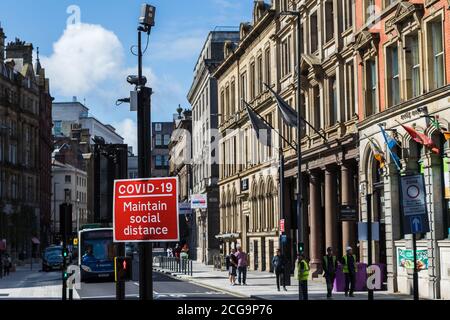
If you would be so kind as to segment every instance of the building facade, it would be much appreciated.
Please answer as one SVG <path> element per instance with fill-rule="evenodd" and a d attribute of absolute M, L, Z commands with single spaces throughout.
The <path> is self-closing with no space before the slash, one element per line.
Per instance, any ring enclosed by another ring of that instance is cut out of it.
<path fill-rule="evenodd" d="M 197 238 L 197 260 L 206 264 L 212 264 L 214 256 L 219 255 L 219 243 L 215 236 L 219 233 L 219 190 L 218 186 L 219 168 L 216 151 L 217 141 L 215 143 L 211 140 L 218 127 L 218 105 L 217 80 L 212 75 L 217 66 L 223 61 L 225 42 L 229 41 L 233 43 L 239 41 L 239 32 L 227 31 L 213 31 L 209 33 L 194 69 L 194 78 L 187 98 L 192 107 L 192 171 L 193 179 L 192 190 L 193 194 L 206 194 L 208 201 L 208 209 L 195 209 L 195 222 Z"/>
<path fill-rule="evenodd" d="M 250 254 L 252 269 L 270 270 L 270 259 L 280 244 L 279 219 L 285 218 L 287 258 L 293 263 L 297 243 L 303 242 L 311 262 L 312 276 L 317 278 L 321 273 L 321 258 L 328 246 L 334 247 L 336 254 L 342 254 L 344 246 L 356 246 L 356 230 L 354 221 L 340 221 L 338 213 L 341 205 L 357 206 L 357 159 L 358 155 L 355 108 L 355 73 L 353 51 L 351 43 L 353 12 L 347 22 L 347 6 L 342 1 L 274 1 L 271 6 L 261 1 L 255 2 L 253 24 L 241 24 L 241 39 L 237 46 L 229 45 L 225 60 L 216 73 L 218 80 L 220 113 L 225 115 L 220 124 L 222 138 L 220 142 L 221 170 L 221 235 L 241 244 Z M 301 114 L 306 120 L 326 137 L 326 142 L 306 124 L 302 129 L 302 171 L 303 227 L 300 231 L 300 242 L 297 238 L 296 203 L 297 166 L 295 150 L 273 132 L 274 145 L 271 149 L 258 142 L 240 100 L 244 99 L 280 133 L 292 144 L 297 144 L 296 130 L 283 123 L 273 97 L 262 83 L 266 83 L 294 108 L 297 104 L 296 89 L 298 70 L 303 78 Z M 299 11 L 301 15 L 302 57 L 298 64 L 296 18 L 275 14 L 287 10 Z M 285 170 L 284 179 L 280 179 L 278 167 L 281 152 L 285 159 Z M 284 193 L 280 194 L 280 180 L 284 181 Z M 280 216 L 281 196 L 285 208 Z"/>
<path fill-rule="evenodd" d="M 171 136 L 174 129 L 174 126 L 172 122 L 152 122 L 152 148 L 151 155 L 152 159 L 151 164 L 151 177 L 169 177 L 169 145 Z"/>
<path fill-rule="evenodd" d="M 178 177 L 178 185 L 179 191 L 178 193 L 180 205 L 186 205 L 190 203 L 190 199 L 192 188 L 192 167 L 191 163 L 192 157 L 191 151 L 192 149 L 192 141 L 190 137 L 192 132 L 192 110 L 187 110 L 183 111 L 179 108 L 180 113 L 174 124 L 174 128 L 169 145 L 169 175 Z M 184 213 L 180 210 L 179 217 L 180 242 L 183 244 L 187 243 L 190 248 L 190 259 L 196 259 L 197 252 L 195 248 L 197 247 L 196 238 L 196 233 L 195 222 L 192 214 Z"/>
<path fill-rule="evenodd" d="M 55 233 L 60 233 L 60 227 L 59 206 L 64 203 L 72 204 L 72 231 L 75 232 L 80 229 L 79 227 L 87 222 L 87 173 L 69 164 L 53 160 L 52 163 L 52 180 L 55 187 L 54 190 L 54 197 L 52 203 L 52 210 L 55 214 L 53 220 Z"/>
<path fill-rule="evenodd" d="M 49 139 L 46 127 L 41 131 L 40 124 L 42 120 L 48 118 L 50 96 L 48 82 L 43 69 L 35 70 L 32 61 L 33 45 L 16 39 L 5 46 L 5 34 L 0 27 L 0 201 L 0 226 L 1 238 L 6 240 L 7 250 L 15 260 L 19 255 L 27 258 L 38 253 L 39 238 L 46 244 L 49 227 L 49 184 L 50 175 L 45 175 L 48 168 L 48 162 L 51 152 L 47 143 Z"/>
<path fill-rule="evenodd" d="M 412 290 L 412 269 L 406 269 L 401 260 L 401 251 L 412 250 L 412 235 L 404 234 L 405 227 L 402 217 L 400 196 L 401 192 L 400 177 L 407 175 L 424 175 L 427 211 L 430 224 L 430 232 L 418 235 L 417 246 L 428 260 L 428 266 L 419 273 L 419 295 L 426 298 L 450 299 L 450 241 L 449 184 L 448 150 L 449 145 L 441 131 L 449 129 L 450 85 L 450 1 L 424 0 L 418 1 L 373 1 L 374 6 L 368 7 L 370 1 L 356 1 L 355 55 L 357 71 L 358 112 L 360 120 L 358 124 L 360 144 L 359 149 L 360 164 L 359 168 L 361 213 L 361 219 L 367 222 L 367 210 L 372 209 L 372 221 L 380 223 L 380 241 L 373 244 L 373 261 L 387 265 L 387 276 L 388 290 L 410 294 Z M 434 152 L 428 147 L 415 141 L 401 125 L 408 126 L 430 138 L 439 151 Z M 394 151 L 400 158 L 400 167 L 395 164 L 385 144 L 379 125 L 398 143 Z M 369 138 L 380 147 L 386 160 L 385 167 L 375 160 Z M 367 241 L 361 244 L 361 254 L 367 262 Z M 438 122 L 441 129 L 433 125 L 432 120 Z"/>

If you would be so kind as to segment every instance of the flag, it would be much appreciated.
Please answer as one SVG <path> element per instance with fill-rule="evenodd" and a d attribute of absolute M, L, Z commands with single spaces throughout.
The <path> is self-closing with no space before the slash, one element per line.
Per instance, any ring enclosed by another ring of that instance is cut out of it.
<path fill-rule="evenodd" d="M 412 139 L 418 143 L 423 145 L 428 148 L 434 153 L 439 155 L 441 151 L 437 147 L 433 142 L 431 138 L 426 135 L 426 134 L 418 132 L 414 129 L 411 127 L 403 125 L 401 125 L 405 130 L 412 138 Z"/>
<path fill-rule="evenodd" d="M 374 139 L 368 138 L 370 145 L 371 148 L 374 155 L 374 157 L 380 164 L 380 168 L 384 168 L 385 164 L 385 159 L 384 154 L 383 152 L 373 140 Z"/>
<path fill-rule="evenodd" d="M 292 127 L 297 127 L 298 120 L 297 113 L 294 109 L 277 94 L 266 84 L 264 84 L 268 89 L 274 96 L 277 102 L 278 107 L 281 113 L 283 119 L 286 124 Z"/>
<path fill-rule="evenodd" d="M 400 160 L 397 154 L 393 152 L 393 148 L 398 145 L 397 141 L 393 138 L 389 136 L 382 126 L 380 124 L 380 127 L 383 137 L 388 148 L 390 154 L 399 172 L 401 169 L 401 165 Z"/>
<path fill-rule="evenodd" d="M 260 119 L 260 118 L 252 109 L 248 103 L 243 100 L 242 100 L 245 106 L 251 123 L 257 137 L 260 142 L 265 145 L 270 147 L 272 144 L 271 138 L 272 134 L 272 130 L 270 126 Z"/>
<path fill-rule="evenodd" d="M 435 118 L 437 117 L 431 116 L 427 116 L 433 126 L 441 132 L 444 136 L 446 141 L 449 140 L 450 140 L 450 131 L 446 128 L 442 126 L 438 119 Z"/>

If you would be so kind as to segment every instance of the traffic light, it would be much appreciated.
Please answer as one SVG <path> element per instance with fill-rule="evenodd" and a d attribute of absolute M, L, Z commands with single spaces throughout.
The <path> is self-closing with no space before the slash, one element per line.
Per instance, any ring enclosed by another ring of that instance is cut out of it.
<path fill-rule="evenodd" d="M 115 280 L 116 282 L 121 281 L 128 281 L 132 279 L 132 261 L 130 257 L 116 257 L 114 258 Z"/>
<path fill-rule="evenodd" d="M 65 248 L 63 250 L 63 258 L 67 258 L 68 256 L 68 250 L 69 249 Z"/>
<path fill-rule="evenodd" d="M 72 234 L 72 205 L 70 204 L 64 203 L 60 205 L 60 234 L 61 234 L 63 238 L 66 238 L 68 235 Z"/>
<path fill-rule="evenodd" d="M 305 247 L 304 243 L 299 243 L 298 246 L 298 253 L 304 253 L 305 249 Z"/>

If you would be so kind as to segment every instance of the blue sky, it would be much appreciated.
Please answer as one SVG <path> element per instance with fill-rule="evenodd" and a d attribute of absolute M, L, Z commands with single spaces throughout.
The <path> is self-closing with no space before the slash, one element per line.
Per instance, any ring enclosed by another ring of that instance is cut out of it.
<path fill-rule="evenodd" d="M 51 93 L 57 101 L 69 101 L 76 95 L 79 101 L 86 99 L 86 104 L 92 113 L 103 122 L 113 124 L 126 139 L 127 143 L 136 146 L 135 128 L 136 124 L 136 114 L 129 112 L 128 106 L 115 107 L 115 99 L 127 96 L 132 87 L 127 84 L 125 79 L 127 74 L 136 74 L 137 58 L 130 53 L 130 47 L 136 44 L 136 27 L 142 0 L 122 0 L 118 1 L 96 0 L 67 1 L 63 0 L 1 0 L 0 5 L 0 22 L 10 42 L 16 36 L 40 48 L 41 61 L 50 79 Z M 144 58 L 144 71 L 154 91 L 152 117 L 153 121 L 171 121 L 178 104 L 189 108 L 186 98 L 193 76 L 193 69 L 204 41 L 209 31 L 218 26 L 239 26 L 240 22 L 251 21 L 253 0 L 154 0 L 149 3 L 157 7 L 156 24 L 151 34 L 149 46 Z M 73 26 L 74 21 L 82 23 Z"/>

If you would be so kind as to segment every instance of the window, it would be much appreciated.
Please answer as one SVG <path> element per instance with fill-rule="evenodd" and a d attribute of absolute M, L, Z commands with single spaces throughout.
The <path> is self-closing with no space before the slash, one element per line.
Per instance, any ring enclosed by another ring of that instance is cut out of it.
<path fill-rule="evenodd" d="M 166 135 L 168 134 L 164 135 L 164 145 L 167 146 L 169 145 L 170 141 L 170 135 Z"/>
<path fill-rule="evenodd" d="M 336 84 L 336 77 L 334 76 L 329 79 L 329 126 L 333 126 L 337 122 L 338 110 L 337 91 Z"/>
<path fill-rule="evenodd" d="M 227 110 L 225 108 L 225 95 L 223 89 L 220 94 L 220 106 L 222 110 L 222 122 L 226 121 L 227 114 Z"/>
<path fill-rule="evenodd" d="M 398 62 L 398 48 L 396 44 L 391 46 L 386 49 L 387 77 L 388 105 L 391 106 L 397 105 L 400 101 L 400 84 Z"/>
<path fill-rule="evenodd" d="M 241 98 L 242 99 L 246 101 L 247 101 L 247 74 L 245 71 L 241 76 L 240 88 Z M 243 106 L 242 107 L 243 109 Z"/>
<path fill-rule="evenodd" d="M 430 79 L 429 77 L 430 85 L 430 90 L 436 89 L 443 86 L 445 77 L 444 70 L 444 51 L 442 31 L 442 20 L 434 21 L 428 24 L 428 53 L 429 57 L 428 64 Z"/>
<path fill-rule="evenodd" d="M 281 70 L 281 76 L 283 77 L 291 73 L 291 36 L 289 36 L 284 40 L 282 41 L 281 48 L 281 52 L 282 56 L 281 57 L 282 61 Z"/>
<path fill-rule="evenodd" d="M 256 88 L 255 78 L 256 74 L 255 73 L 255 64 L 253 61 L 250 65 L 250 100 L 253 100 L 255 97 L 255 86 Z"/>
<path fill-rule="evenodd" d="M 10 179 L 11 187 L 11 193 L 10 195 L 11 199 L 17 199 L 18 195 L 18 180 L 16 175 L 11 175 Z"/>
<path fill-rule="evenodd" d="M 343 4 L 344 14 L 343 18 L 344 24 L 344 31 L 348 29 L 353 26 L 353 1 L 355 0 L 344 0 L 344 6 Z"/>
<path fill-rule="evenodd" d="M 270 113 L 266 116 L 266 120 L 272 127 L 273 125 L 272 118 L 272 113 Z M 273 149 L 269 144 L 268 149 L 268 155 L 269 159 L 272 158 L 273 153 Z M 271 141 L 273 138 L 274 137 L 271 137 Z"/>
<path fill-rule="evenodd" d="M 54 121 L 54 135 L 56 136 L 61 135 L 62 131 L 62 121 Z"/>
<path fill-rule="evenodd" d="M 270 48 L 267 48 L 265 51 L 265 81 L 267 85 L 270 85 L 271 83 L 271 57 Z"/>
<path fill-rule="evenodd" d="M 288 0 L 280 0 L 281 4 L 281 9 L 280 7 L 281 11 L 289 10 L 288 9 Z"/>
<path fill-rule="evenodd" d="M 154 158 L 156 159 L 155 161 L 155 165 L 158 169 L 159 168 L 162 166 L 162 156 L 160 155 L 158 155 Z"/>
<path fill-rule="evenodd" d="M 346 63 L 345 67 L 346 77 L 345 85 L 346 93 L 345 100 L 346 98 L 346 119 L 347 121 L 352 119 L 354 114 L 355 114 L 355 101 L 356 97 L 355 96 L 354 85 L 355 87 L 354 78 L 354 68 L 353 61 L 349 61 L 351 62 Z"/>
<path fill-rule="evenodd" d="M 369 59 L 366 63 L 366 69 L 365 67 L 366 72 L 365 79 L 366 83 L 365 92 L 365 98 L 366 116 L 369 116 L 375 113 L 375 111 L 377 108 L 377 101 L 376 97 L 377 87 L 376 64 L 374 59 Z"/>
<path fill-rule="evenodd" d="M 316 130 L 320 130 L 321 126 L 321 122 L 320 101 L 320 89 L 318 85 L 316 85 L 313 89 L 313 100 L 312 98 L 313 104 L 312 106 L 313 110 L 313 115 L 314 115 L 313 119 L 314 127 Z"/>
<path fill-rule="evenodd" d="M 9 162 L 12 164 L 17 164 L 17 144 L 15 142 L 11 142 L 9 148 Z"/>
<path fill-rule="evenodd" d="M 160 132 L 162 129 L 162 124 L 160 123 L 155 123 L 155 130 L 156 132 Z"/>
<path fill-rule="evenodd" d="M 65 183 L 67 184 L 71 183 L 71 176 L 69 175 L 65 175 Z"/>
<path fill-rule="evenodd" d="M 226 113 L 230 118 L 233 115 L 230 109 L 230 90 L 228 85 L 225 90 L 225 107 Z"/>
<path fill-rule="evenodd" d="M 416 97 L 421 94 L 421 83 L 420 66 L 419 47 L 418 34 L 406 36 L 405 57 L 406 69 L 406 85 L 407 97 L 408 99 Z"/>
<path fill-rule="evenodd" d="M 364 14 L 365 20 L 367 23 L 375 14 L 375 0 L 365 0 L 365 5 L 364 10 L 365 10 Z"/>
<path fill-rule="evenodd" d="M 234 113 L 238 110 L 236 110 L 236 106 L 235 104 L 236 98 L 235 93 L 236 95 L 235 82 L 233 81 L 231 82 L 231 86 L 230 105 L 230 109 L 232 114 L 236 114 Z"/>
<path fill-rule="evenodd" d="M 310 20 L 310 53 L 313 53 L 317 51 L 318 47 L 318 21 L 317 12 L 315 12 L 311 15 Z"/>
<path fill-rule="evenodd" d="M 325 4 L 325 28 L 326 42 L 327 42 L 333 39 L 334 35 L 334 7 L 333 0 L 327 0 Z"/>
<path fill-rule="evenodd" d="M 157 134 L 156 137 L 156 146 L 161 146 L 162 144 L 162 136 L 161 134 Z"/>
<path fill-rule="evenodd" d="M 257 62 L 258 69 L 257 92 L 258 95 L 262 93 L 263 91 L 263 59 L 262 55 L 258 57 Z"/>

